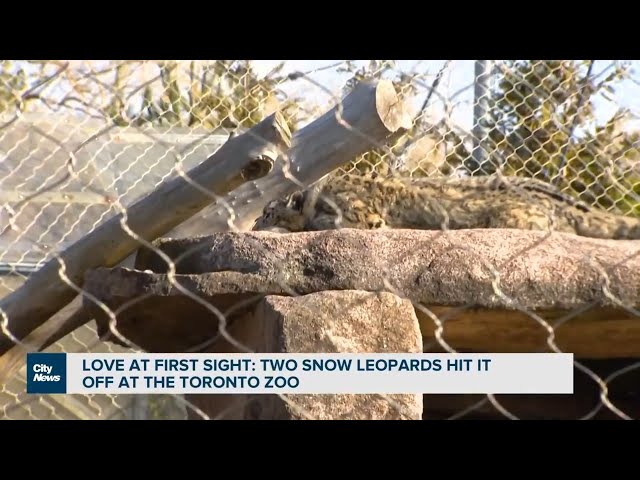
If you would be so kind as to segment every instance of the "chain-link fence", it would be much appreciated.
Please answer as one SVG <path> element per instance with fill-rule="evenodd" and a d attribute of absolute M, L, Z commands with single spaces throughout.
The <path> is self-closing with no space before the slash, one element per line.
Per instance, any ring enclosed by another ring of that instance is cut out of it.
<path fill-rule="evenodd" d="M 360 84 L 390 81 L 402 106 L 403 128 L 386 123 L 390 134 L 382 137 L 363 128 L 358 133 L 370 141 L 367 148 L 343 146 L 337 139 L 325 140 L 334 153 L 323 168 L 310 166 L 303 182 L 298 180 L 296 168 L 284 168 L 283 178 L 306 184 L 325 176 L 347 179 L 347 174 L 403 179 L 423 186 L 425 181 L 462 181 L 487 176 L 532 178 L 546 183 L 547 194 L 557 201 L 635 219 L 640 211 L 638 153 L 640 98 L 636 62 L 610 61 L 372 61 L 2 61 L 0 69 L 0 292 L 4 346 L 0 355 L 0 419 L 83 419 L 211 417 L 190 401 L 172 396 L 26 395 L 25 351 L 106 352 L 134 351 L 142 347 L 116 328 L 97 325 L 96 312 L 81 307 L 89 301 L 107 311 L 105 300 L 85 291 L 66 276 L 76 267 L 56 262 L 62 253 L 120 214 L 126 218 L 133 204 L 172 179 L 185 178 L 193 190 L 203 189 L 187 173 L 217 152 L 230 140 L 256 127 L 276 111 L 294 137 L 327 113 L 348 111 L 342 101 Z M 608 256 L 599 248 L 577 242 L 576 291 L 557 283 L 558 300 L 543 307 L 506 294 L 499 281 L 510 263 L 535 259 L 528 250 L 552 248 L 555 236 L 532 236 L 530 247 L 500 252 L 502 264 L 485 257 L 485 281 L 502 308 L 479 307 L 472 292 L 458 291 L 450 305 L 425 304 L 412 299 L 423 330 L 424 351 L 576 351 L 576 396 L 512 396 L 436 395 L 424 399 L 424 418 L 640 418 L 640 322 L 637 316 L 639 300 L 617 285 L 633 286 L 634 246 L 620 239 L 621 254 Z M 184 237 L 250 229 L 263 207 L 294 187 L 270 189 L 274 182 L 250 181 L 245 190 L 211 189 L 206 192 L 215 208 L 201 211 L 158 236 Z M 22 307 L 13 295 L 49 261 L 58 272 L 67 299 L 34 307 L 27 326 L 17 328 L 11 314 L 19 318 Z M 104 245 L 83 264 L 134 267 L 134 253 L 119 258 Z M 456 228 L 453 210 L 440 222 L 450 250 L 474 252 L 473 247 L 449 234 Z M 530 291 L 539 291 L 548 273 L 540 264 L 523 265 Z M 296 288 L 281 277 L 279 287 L 284 295 L 297 296 Z M 123 232 L 163 256 L 161 251 L 125 227 Z M 119 311 L 104 314 L 115 322 L 132 305 L 125 303 Z M 535 191 L 525 201 L 538 209 L 542 201 Z M 380 107 L 385 91 L 374 92 L 374 109 Z M 514 186 L 484 200 L 499 202 Z M 388 291 L 409 299 L 397 286 L 389 285 Z M 300 148 L 304 156 L 316 155 L 311 147 Z M 586 280 L 580 269 L 598 272 Z M 440 288 L 457 288 L 444 278 Z M 159 225 L 165 220 L 153 217 L 146 222 Z M 191 342 L 186 334 L 180 345 Z"/>

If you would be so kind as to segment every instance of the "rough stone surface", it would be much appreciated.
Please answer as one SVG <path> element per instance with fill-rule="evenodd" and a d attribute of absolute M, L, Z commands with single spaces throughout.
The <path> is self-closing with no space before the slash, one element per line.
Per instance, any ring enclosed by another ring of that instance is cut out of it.
<path fill-rule="evenodd" d="M 228 328 L 228 333 L 233 342 L 223 338 L 203 350 L 212 353 L 230 353 L 246 351 L 277 353 L 302 353 L 323 352 L 330 353 L 383 352 L 418 353 L 422 351 L 422 342 L 417 319 L 411 303 L 392 294 L 355 291 L 325 291 L 297 297 L 267 296 L 256 305 L 255 309 L 236 319 Z M 290 395 L 286 396 L 268 395 L 187 395 L 187 400 L 200 409 L 211 419 L 420 419 L 422 415 L 423 395 L 341 395 Z M 198 413 L 190 410 L 188 415 L 193 419 L 203 418 Z"/>
<path fill-rule="evenodd" d="M 268 296 L 257 307 L 256 320 L 264 323 L 264 352 L 301 353 L 393 353 L 422 353 L 422 342 L 418 321 L 411 303 L 389 293 L 376 293 L 357 291 L 325 291 L 297 297 Z M 288 395 L 288 402 L 277 396 L 255 396 L 253 410 L 257 419 L 267 418 L 298 419 L 420 419 L 422 415 L 422 395 L 408 394 L 383 396 L 379 395 L 367 395 L 340 394 L 336 395 Z"/>
<path fill-rule="evenodd" d="M 372 231 L 343 229 L 332 231 L 279 234 L 267 232 L 217 233 L 210 236 L 181 239 L 162 239 L 155 244 L 172 259 L 181 256 L 176 273 L 200 274 L 218 272 L 207 280 L 218 288 L 249 290 L 275 288 L 283 293 L 286 286 L 303 293 L 332 289 L 389 290 L 389 283 L 415 302 L 448 306 L 472 304 L 490 308 L 508 306 L 514 301 L 529 308 L 574 308 L 593 301 L 603 305 L 618 305 L 617 300 L 627 305 L 640 305 L 640 241 L 602 240 L 561 233 L 500 229 L 460 230 L 444 232 L 412 230 L 390 230 Z M 139 266 L 159 272 L 166 271 L 166 265 L 160 257 L 147 253 Z M 610 295 L 602 289 L 607 280 Z M 235 285 L 240 278 L 245 287 Z"/>
<path fill-rule="evenodd" d="M 143 271 L 122 268 L 100 269 L 88 273 L 84 288 L 117 313 L 117 329 L 123 336 L 151 351 L 187 351 L 217 335 L 222 320 L 229 322 L 251 310 L 265 295 L 301 295 L 328 290 L 392 291 L 414 303 L 425 339 L 438 342 L 433 314 L 447 319 L 442 333 L 449 347 L 471 351 L 548 351 L 549 330 L 539 320 L 544 319 L 553 327 L 557 347 L 583 357 L 640 357 L 640 325 L 638 311 L 640 284 L 640 241 L 613 241 L 590 239 L 567 234 L 512 230 L 493 230 L 436 232 L 399 230 L 387 231 L 340 230 L 279 235 L 270 232 L 220 233 L 204 237 L 160 240 L 155 244 L 171 258 L 179 258 L 176 277 L 167 276 L 164 261 L 149 252 L 141 254 L 135 266 Z M 86 296 L 84 302 L 96 316 L 99 334 L 109 333 L 109 317 Z"/>

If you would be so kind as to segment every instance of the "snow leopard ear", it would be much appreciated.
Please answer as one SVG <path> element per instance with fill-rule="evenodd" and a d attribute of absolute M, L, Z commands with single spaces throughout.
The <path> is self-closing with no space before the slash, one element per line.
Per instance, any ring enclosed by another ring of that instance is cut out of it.
<path fill-rule="evenodd" d="M 290 195 L 287 205 L 288 208 L 295 211 L 300 212 L 303 210 L 304 204 L 305 196 L 303 192 L 298 191 Z"/>

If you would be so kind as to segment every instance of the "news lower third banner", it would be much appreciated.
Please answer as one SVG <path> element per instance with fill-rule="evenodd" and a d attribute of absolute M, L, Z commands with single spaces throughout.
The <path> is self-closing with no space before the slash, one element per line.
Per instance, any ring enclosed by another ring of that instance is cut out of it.
<path fill-rule="evenodd" d="M 28 353 L 27 358 L 27 393 L 34 394 L 349 394 L 566 394 L 573 393 L 573 353 L 497 354 L 210 354 L 100 354 L 78 353 Z"/>

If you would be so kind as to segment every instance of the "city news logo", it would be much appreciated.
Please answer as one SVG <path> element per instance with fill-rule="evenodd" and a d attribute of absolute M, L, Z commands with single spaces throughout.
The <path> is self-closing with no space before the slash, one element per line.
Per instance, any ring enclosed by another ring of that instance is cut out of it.
<path fill-rule="evenodd" d="M 62 394 L 66 393 L 67 387 L 67 380 L 66 375 L 67 365 L 65 353 L 27 353 L 27 394 Z"/>

